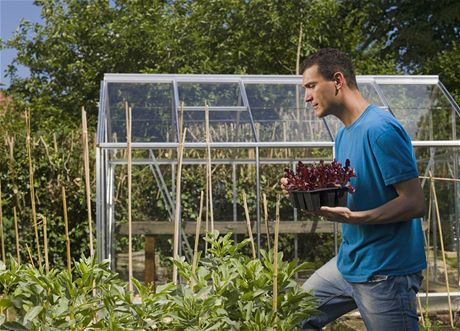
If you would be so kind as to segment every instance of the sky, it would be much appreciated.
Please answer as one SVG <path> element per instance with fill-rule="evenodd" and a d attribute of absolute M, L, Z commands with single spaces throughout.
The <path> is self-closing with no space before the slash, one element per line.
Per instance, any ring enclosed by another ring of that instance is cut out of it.
<path fill-rule="evenodd" d="M 23 18 L 33 22 L 41 22 L 40 13 L 40 8 L 34 5 L 33 4 L 33 0 L 0 0 L 0 38 L 4 40 L 11 37 Z M 8 79 L 4 77 L 4 72 L 15 56 L 16 52 L 10 49 L 0 51 L 0 69 L 1 67 L 0 83 L 5 84 L 0 86 L 0 90 L 8 87 L 10 83 Z M 23 67 L 19 68 L 18 75 L 25 78 L 28 74 L 28 69 Z"/>

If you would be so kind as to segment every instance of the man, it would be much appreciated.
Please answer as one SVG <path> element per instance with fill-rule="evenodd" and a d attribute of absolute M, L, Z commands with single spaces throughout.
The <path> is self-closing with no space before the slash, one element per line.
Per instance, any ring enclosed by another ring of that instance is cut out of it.
<path fill-rule="evenodd" d="M 320 213 L 328 218 L 342 223 L 342 241 L 338 255 L 314 273 L 302 286 L 318 297 L 320 314 L 304 321 L 301 328 L 317 330 L 357 307 L 368 330 L 389 331 L 418 330 L 418 319 L 416 305 L 416 294 L 422 282 L 421 272 L 426 266 L 423 237 L 420 219 L 425 213 L 424 195 L 419 182 L 415 159 L 410 139 L 401 125 L 389 112 L 367 102 L 358 89 L 353 66 L 344 53 L 334 49 L 323 49 L 309 57 L 302 63 L 303 85 L 305 89 L 305 101 L 310 104 L 318 117 L 333 115 L 341 120 L 345 127 L 338 132 L 335 143 L 337 160 L 343 164 L 348 157 L 358 176 L 350 180 L 356 191 L 348 197 L 348 207 L 322 207 Z"/>

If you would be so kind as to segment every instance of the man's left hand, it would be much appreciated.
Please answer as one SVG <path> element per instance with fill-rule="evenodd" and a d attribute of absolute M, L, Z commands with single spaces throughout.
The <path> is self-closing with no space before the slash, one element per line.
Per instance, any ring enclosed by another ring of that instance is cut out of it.
<path fill-rule="evenodd" d="M 342 223 L 357 224 L 360 222 L 352 216 L 354 216 L 354 214 L 349 208 L 345 207 L 332 207 L 322 206 L 319 213 L 320 215 L 330 219 L 334 221 Z"/>

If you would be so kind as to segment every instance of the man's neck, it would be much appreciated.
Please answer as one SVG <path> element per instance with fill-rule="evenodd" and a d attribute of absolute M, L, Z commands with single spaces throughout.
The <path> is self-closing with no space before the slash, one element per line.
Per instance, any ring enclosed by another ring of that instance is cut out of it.
<path fill-rule="evenodd" d="M 365 110 L 368 107 L 369 103 L 366 99 L 364 99 L 358 90 L 354 91 L 350 91 L 351 93 L 344 98 L 343 109 L 337 117 L 343 122 L 346 127 L 347 127 L 354 123 L 360 116 Z"/>

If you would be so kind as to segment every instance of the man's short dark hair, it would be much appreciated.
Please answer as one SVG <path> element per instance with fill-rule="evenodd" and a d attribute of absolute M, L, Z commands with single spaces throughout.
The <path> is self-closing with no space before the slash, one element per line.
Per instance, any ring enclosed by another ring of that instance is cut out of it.
<path fill-rule="evenodd" d="M 301 64 L 301 74 L 303 74 L 305 70 L 315 65 L 318 65 L 318 71 L 326 80 L 334 80 L 334 73 L 340 72 L 344 75 L 349 87 L 356 90 L 358 87 L 353 65 L 351 61 L 345 53 L 336 49 L 330 48 L 324 48 L 315 53 L 308 56 Z"/>

